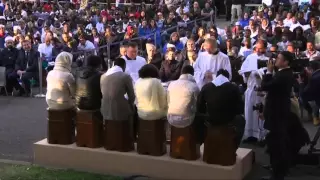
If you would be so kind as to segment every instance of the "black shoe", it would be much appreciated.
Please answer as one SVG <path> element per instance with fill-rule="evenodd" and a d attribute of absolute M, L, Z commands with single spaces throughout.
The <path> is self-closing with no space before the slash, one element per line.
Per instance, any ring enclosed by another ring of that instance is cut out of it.
<path fill-rule="evenodd" d="M 264 176 L 266 177 L 261 177 L 260 180 L 284 180 L 284 176 L 283 178 L 276 178 L 272 176 Z"/>
<path fill-rule="evenodd" d="M 249 137 L 241 142 L 244 142 L 242 143 L 249 144 L 254 144 L 258 142 L 258 139 L 254 137 Z"/>

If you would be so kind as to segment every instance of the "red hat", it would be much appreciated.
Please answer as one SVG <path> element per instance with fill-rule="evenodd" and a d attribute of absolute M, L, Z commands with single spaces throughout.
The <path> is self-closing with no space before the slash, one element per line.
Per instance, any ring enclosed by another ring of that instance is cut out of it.
<path fill-rule="evenodd" d="M 107 11 L 104 10 L 100 12 L 101 16 L 106 17 L 108 15 Z"/>

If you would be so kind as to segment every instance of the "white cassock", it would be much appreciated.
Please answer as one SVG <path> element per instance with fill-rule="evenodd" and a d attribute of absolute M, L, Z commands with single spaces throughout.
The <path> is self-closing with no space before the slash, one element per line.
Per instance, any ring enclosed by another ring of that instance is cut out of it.
<path fill-rule="evenodd" d="M 204 81 L 205 73 L 208 71 L 213 73 L 213 77 L 214 79 L 217 73 L 220 69 L 224 69 L 228 71 L 230 75 L 230 80 L 232 75 L 231 70 L 231 64 L 228 56 L 221 52 L 219 52 L 216 54 L 210 54 L 207 52 L 201 52 L 203 53 L 199 53 L 199 55 L 194 65 L 194 72 L 195 70 L 194 76 L 198 86 L 199 86 L 200 90 L 206 82 Z"/>
<path fill-rule="evenodd" d="M 138 73 L 142 66 L 143 67 L 146 63 L 146 62 L 145 58 L 141 57 L 142 56 L 137 56 L 135 60 L 129 60 L 125 57 L 127 56 L 122 56 L 122 57 L 126 62 L 126 66 L 125 73 L 129 74 L 131 77 L 133 81 L 133 86 L 138 79 L 139 79 L 139 75 Z"/>
<path fill-rule="evenodd" d="M 254 137 L 260 140 L 264 139 L 266 133 L 263 127 L 264 125 L 264 121 L 262 121 L 259 117 L 259 112 L 253 110 L 253 106 L 255 106 L 258 104 L 263 102 L 263 98 L 264 97 L 258 96 L 258 92 L 253 89 L 256 87 L 257 85 L 257 87 L 261 85 L 262 77 L 265 68 L 258 69 L 257 60 L 260 59 L 264 59 L 264 56 L 260 56 L 260 57 L 256 54 L 252 54 L 247 57 L 247 58 L 241 67 L 240 71 L 238 72 L 243 76 L 244 80 L 247 84 L 247 88 L 245 92 L 245 108 L 244 112 L 246 121 L 244 136 L 244 140 L 245 139 L 249 137 Z M 250 75 L 247 77 L 244 76 L 244 73 L 249 73 L 250 71 Z"/>

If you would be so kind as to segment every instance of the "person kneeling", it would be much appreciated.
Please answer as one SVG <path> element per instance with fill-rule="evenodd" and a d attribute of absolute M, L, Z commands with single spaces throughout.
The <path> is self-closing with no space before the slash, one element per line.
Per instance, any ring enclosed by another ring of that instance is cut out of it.
<path fill-rule="evenodd" d="M 227 70 L 220 69 L 217 73 L 217 77 L 212 82 L 207 84 L 202 88 L 198 97 L 197 108 L 198 112 L 202 114 L 207 114 L 206 120 L 209 125 L 204 145 L 204 151 L 203 160 L 209 164 L 232 165 L 236 162 L 236 151 L 238 147 L 244 131 L 245 121 L 241 114 L 243 114 L 244 106 L 240 92 L 237 86 L 229 82 L 229 74 Z"/>
<path fill-rule="evenodd" d="M 171 126 L 171 137 L 170 156 L 174 158 L 182 158 L 188 160 L 196 160 L 200 155 L 200 149 L 199 142 L 197 142 L 197 134 L 195 126 L 193 121 L 199 121 L 199 119 L 195 120 L 196 114 L 196 105 L 197 97 L 200 91 L 193 76 L 194 74 L 194 70 L 192 66 L 188 65 L 182 69 L 182 74 L 179 79 L 170 83 L 168 89 L 168 93 L 167 97 L 168 103 L 168 112 L 167 119 Z"/>
<path fill-rule="evenodd" d="M 163 88 L 159 79 L 159 71 L 155 66 L 151 64 L 147 64 L 142 67 L 139 71 L 139 78 L 136 83 L 135 86 L 137 101 L 137 110 L 139 119 L 138 147 L 137 145 L 138 153 L 143 154 L 148 154 L 158 156 L 162 155 L 166 152 L 165 143 L 165 118 L 167 111 L 167 106 L 166 93 L 164 88 Z"/>
<path fill-rule="evenodd" d="M 75 92 L 75 80 L 72 74 L 71 73 L 72 57 L 73 57 L 71 53 L 65 52 L 61 52 L 57 57 L 55 61 L 55 66 L 53 70 L 48 73 L 47 80 L 47 87 L 46 100 L 49 107 L 49 109 L 60 110 L 64 110 L 74 108 L 75 106 L 73 99 Z"/>

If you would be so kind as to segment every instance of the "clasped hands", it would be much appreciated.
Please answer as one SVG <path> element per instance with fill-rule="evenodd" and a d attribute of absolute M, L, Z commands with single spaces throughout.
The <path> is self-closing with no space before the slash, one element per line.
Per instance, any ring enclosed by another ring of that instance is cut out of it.
<path fill-rule="evenodd" d="M 21 76 L 27 71 L 24 71 L 18 70 L 17 73 L 19 76 L 19 77 L 23 77 Z"/>
<path fill-rule="evenodd" d="M 213 73 L 209 71 L 207 71 L 204 76 L 204 80 L 209 82 L 210 81 L 214 80 L 213 79 Z"/>

